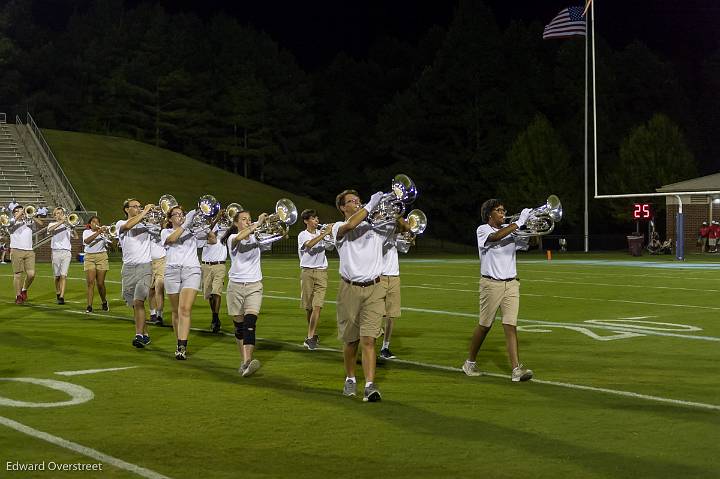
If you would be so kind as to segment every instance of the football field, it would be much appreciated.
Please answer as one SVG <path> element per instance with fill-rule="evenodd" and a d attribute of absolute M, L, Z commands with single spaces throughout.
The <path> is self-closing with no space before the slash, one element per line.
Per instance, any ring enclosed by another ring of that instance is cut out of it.
<path fill-rule="evenodd" d="M 175 340 L 171 327 L 150 327 L 151 344 L 143 351 L 132 347 L 131 311 L 120 301 L 120 263 L 112 263 L 107 281 L 111 312 L 85 313 L 85 282 L 81 264 L 72 263 L 64 307 L 56 304 L 50 264 L 40 264 L 26 305 L 13 305 L 11 266 L 0 264 L 0 478 L 163 478 L 313 477 L 670 478 L 720 478 L 720 382 L 716 370 L 720 353 L 720 261 L 705 257 L 679 263 L 671 259 L 594 254 L 564 256 L 548 261 L 537 255 L 518 256 L 521 291 L 519 335 L 521 361 L 535 372 L 535 379 L 525 383 L 512 383 L 502 329 L 496 324 L 477 357 L 482 377 L 467 377 L 460 370 L 477 317 L 479 268 L 476 257 L 401 259 L 403 317 L 396 324 L 391 348 L 397 359 L 378 363 L 377 383 L 384 397 L 380 403 L 342 396 L 344 373 L 335 323 L 337 261 L 331 261 L 328 293 L 320 321 L 320 350 L 308 351 L 302 347 L 307 325 L 299 301 L 299 270 L 296 258 L 263 258 L 264 298 L 258 322 L 257 356 L 263 367 L 251 378 L 238 375 L 239 357 L 224 302 L 222 312 L 223 334 L 209 333 L 210 310 L 200 295 L 195 303 L 188 361 L 174 360 Z M 169 303 L 166 299 L 166 325 L 170 322 Z"/>

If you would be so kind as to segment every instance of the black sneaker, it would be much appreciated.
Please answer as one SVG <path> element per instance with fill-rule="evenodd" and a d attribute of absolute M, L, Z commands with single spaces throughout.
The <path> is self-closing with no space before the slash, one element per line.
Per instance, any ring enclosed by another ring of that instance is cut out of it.
<path fill-rule="evenodd" d="M 157 318 L 158 317 L 154 314 L 151 314 L 149 320 L 147 321 L 151 324 L 156 324 Z"/>
<path fill-rule="evenodd" d="M 89 305 L 88 305 L 85 312 L 88 313 L 93 313 L 93 307 Z"/>
<path fill-rule="evenodd" d="M 318 346 L 320 343 L 320 339 L 318 335 L 317 334 L 313 336 L 313 338 Z"/>
<path fill-rule="evenodd" d="M 379 354 L 382 359 L 395 359 L 396 357 L 397 356 L 393 355 L 389 348 L 383 348 L 380 350 L 380 354 Z"/>
<path fill-rule="evenodd" d="M 108 302 L 103 302 L 102 305 L 102 310 L 105 311 L 109 311 L 109 307 Z"/>
<path fill-rule="evenodd" d="M 314 336 L 311 338 L 306 338 L 303 343 L 304 347 L 311 351 L 316 349 L 317 347 L 317 341 Z"/>
<path fill-rule="evenodd" d="M 58 297 L 57 302 L 58 305 L 64 305 L 65 303 L 64 297 Z"/>
<path fill-rule="evenodd" d="M 147 345 L 151 343 L 151 339 L 150 339 L 149 335 L 142 335 L 141 338 L 142 343 L 145 345 Z"/>
<path fill-rule="evenodd" d="M 143 336 L 138 334 L 139 335 L 135 335 L 134 340 L 133 338 L 132 345 L 135 347 L 140 349 L 145 347 L 145 343 L 143 341 Z"/>
<path fill-rule="evenodd" d="M 156 322 L 154 324 L 161 327 L 164 325 L 163 320 L 164 319 L 160 316 L 157 316 L 156 318 Z"/>
<path fill-rule="evenodd" d="M 186 356 L 187 352 L 185 346 L 177 346 L 177 348 L 175 354 L 175 359 L 178 360 L 187 360 Z"/>
<path fill-rule="evenodd" d="M 218 319 L 217 321 L 213 320 L 211 323 L 211 331 L 214 333 L 219 333 L 221 329 L 221 323 Z"/>

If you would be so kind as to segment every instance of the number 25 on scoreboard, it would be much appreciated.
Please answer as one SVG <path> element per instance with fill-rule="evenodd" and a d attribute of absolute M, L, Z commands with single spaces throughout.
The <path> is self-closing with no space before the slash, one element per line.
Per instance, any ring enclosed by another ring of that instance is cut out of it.
<path fill-rule="evenodd" d="M 651 205 L 646 203 L 641 204 L 639 203 L 634 204 L 633 217 L 635 219 L 648 219 L 652 217 L 651 209 Z"/>

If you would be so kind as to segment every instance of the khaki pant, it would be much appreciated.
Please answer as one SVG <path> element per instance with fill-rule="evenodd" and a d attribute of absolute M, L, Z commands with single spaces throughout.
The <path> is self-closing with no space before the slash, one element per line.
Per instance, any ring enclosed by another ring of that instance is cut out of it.
<path fill-rule="evenodd" d="M 401 291 L 400 276 L 381 276 L 381 284 L 386 288 L 385 307 L 385 316 L 392 318 L 399 318 L 401 315 Z"/>
<path fill-rule="evenodd" d="M 223 290 L 226 273 L 225 263 L 212 265 L 204 264 L 201 265 L 202 271 L 203 294 L 205 299 L 210 299 L 211 295 L 221 295 Z"/>
<path fill-rule="evenodd" d="M 342 279 L 339 284 L 337 300 L 337 312 L 338 338 L 345 343 L 351 343 L 359 340 L 361 336 L 376 338 L 380 336 L 382 318 L 385 311 L 385 288 L 380 282 L 366 287 L 350 285 Z"/>
<path fill-rule="evenodd" d="M 86 271 L 92 270 L 105 271 L 109 271 L 109 265 L 107 252 L 102 252 L 98 253 L 86 253 L 84 259 L 83 270 Z"/>
<path fill-rule="evenodd" d="M 502 323 L 516 326 L 518 317 L 519 305 L 519 291 L 520 283 L 517 279 L 509 281 L 502 281 L 481 277 L 480 283 L 479 294 L 480 311 L 479 316 L 479 324 L 486 327 L 490 327 L 493 323 L 497 310 L 501 309 Z"/>
<path fill-rule="evenodd" d="M 231 316 L 243 316 L 247 314 L 259 314 L 262 302 L 263 289 L 263 285 L 261 281 L 246 283 L 237 283 L 230 280 L 226 294 L 226 300 L 228 308 L 228 314 Z"/>
<path fill-rule="evenodd" d="M 14 273 L 20 273 L 28 271 L 35 271 L 35 252 L 32 250 L 24 250 L 13 248 L 11 252 L 11 261 Z"/>
<path fill-rule="evenodd" d="M 302 268 L 301 275 L 301 307 L 308 311 L 318 307 L 322 308 L 324 305 L 324 300 L 327 288 L 327 269 L 306 268 Z"/>
<path fill-rule="evenodd" d="M 151 276 L 150 289 L 155 289 L 159 281 L 164 281 L 165 268 L 166 264 L 166 256 L 161 258 L 155 259 L 152 260 L 152 271 Z"/>

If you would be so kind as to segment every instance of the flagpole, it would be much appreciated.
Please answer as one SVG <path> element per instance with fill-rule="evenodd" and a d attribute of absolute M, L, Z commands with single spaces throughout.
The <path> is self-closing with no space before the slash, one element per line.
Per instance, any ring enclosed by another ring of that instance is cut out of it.
<path fill-rule="evenodd" d="M 585 69 L 585 82 L 584 111 L 584 188 L 584 250 L 587 254 L 589 251 L 589 236 L 588 191 L 588 114 L 588 49 L 587 20 L 587 16 L 586 16 Z"/>

